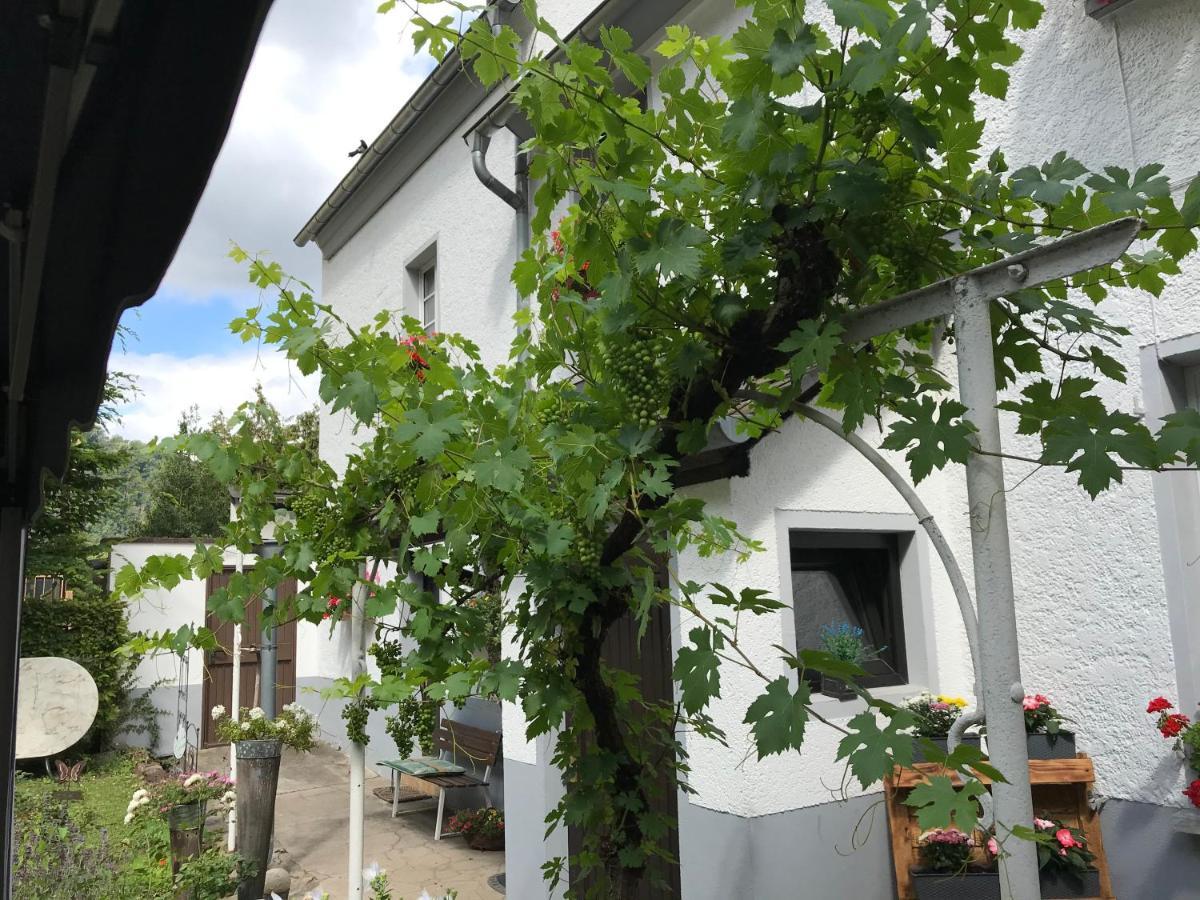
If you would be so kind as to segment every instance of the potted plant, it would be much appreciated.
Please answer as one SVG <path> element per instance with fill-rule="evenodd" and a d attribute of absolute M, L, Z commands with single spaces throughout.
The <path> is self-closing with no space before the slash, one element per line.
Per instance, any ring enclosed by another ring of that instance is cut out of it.
<path fill-rule="evenodd" d="M 969 703 L 963 697 L 944 695 L 935 695 L 925 692 L 907 700 L 903 706 L 914 715 L 915 723 L 911 733 L 916 737 L 932 742 L 943 753 L 947 752 L 947 742 L 950 729 Z M 920 742 L 914 742 L 913 762 L 927 762 L 926 753 Z M 962 743 L 979 747 L 981 737 L 978 733 L 963 733 Z"/>
<path fill-rule="evenodd" d="M 921 867 L 911 870 L 912 883 L 918 900 L 1001 900 L 999 873 L 986 866 L 974 863 L 976 842 L 972 836 L 954 827 L 929 829 L 918 837 L 918 848 Z"/>
<path fill-rule="evenodd" d="M 1049 698 L 1041 694 L 1025 695 L 1023 702 L 1029 759 L 1071 759 L 1076 757 L 1075 733 L 1062 730 L 1062 724 L 1068 720 L 1052 706 Z"/>
<path fill-rule="evenodd" d="M 449 823 L 449 832 L 462 834 L 470 847 L 477 850 L 504 850 L 504 819 L 503 812 L 493 807 L 487 808 L 460 812 L 451 817 Z"/>
<path fill-rule="evenodd" d="M 234 744 L 238 762 L 239 786 L 237 793 L 237 846 L 247 865 L 247 873 L 239 884 L 238 900 L 259 900 L 263 895 L 265 877 L 270 858 L 277 784 L 282 748 L 286 746 L 299 751 L 307 751 L 313 747 L 316 728 L 315 718 L 296 702 L 285 706 L 274 719 L 268 719 L 261 708 L 243 709 L 238 719 L 229 716 L 223 706 L 213 707 L 212 715 L 218 737 Z"/>
<path fill-rule="evenodd" d="M 167 822 L 169 832 L 173 875 L 178 875 L 185 862 L 200 855 L 203 849 L 203 827 L 210 803 L 216 802 L 221 809 L 231 808 L 236 800 L 233 782 L 220 773 L 213 772 L 181 772 L 134 792 L 128 805 L 124 821 L 128 825 L 139 819 L 157 818 Z"/>
<path fill-rule="evenodd" d="M 1155 724 L 1163 738 L 1172 740 L 1175 751 L 1181 755 L 1194 775 L 1200 774 L 1200 722 L 1192 722 L 1185 714 L 1170 712 L 1174 708 L 1173 704 L 1164 697 L 1159 696 L 1151 700 L 1146 709 L 1146 713 L 1157 716 Z M 1200 811 L 1200 778 L 1192 778 L 1183 792 L 1193 807 Z M 1183 820 L 1188 825 L 1183 829 L 1199 833 L 1194 819 L 1184 816 Z"/>
<path fill-rule="evenodd" d="M 863 629 L 847 622 L 826 624 L 820 627 L 819 636 L 824 651 L 837 659 L 860 667 L 874 658 L 879 651 L 873 648 L 865 641 Z M 857 695 L 854 687 L 841 679 L 821 674 L 821 693 L 842 700 L 852 699 Z"/>
<path fill-rule="evenodd" d="M 1044 898 L 1088 898 L 1099 897 L 1101 892 L 1099 872 L 1092 864 L 1096 856 L 1088 849 L 1083 833 L 1056 820 L 1036 818 L 1034 822 L 1037 841 L 1041 893 Z"/>

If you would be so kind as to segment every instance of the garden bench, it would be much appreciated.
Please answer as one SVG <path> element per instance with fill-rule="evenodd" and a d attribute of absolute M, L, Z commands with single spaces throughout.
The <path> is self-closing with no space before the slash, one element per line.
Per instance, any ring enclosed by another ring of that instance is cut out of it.
<path fill-rule="evenodd" d="M 434 732 L 433 741 L 438 757 L 413 757 L 401 760 L 383 760 L 378 764 L 391 770 L 392 792 L 392 817 L 397 816 L 400 774 L 406 774 L 438 788 L 438 808 L 434 840 L 441 840 L 446 791 L 481 787 L 490 806 L 490 796 L 488 790 L 492 768 L 497 761 L 501 739 L 501 734 L 443 718 Z M 469 762 L 472 772 L 455 761 L 464 756 Z M 483 769 L 482 779 L 472 773 Z"/>

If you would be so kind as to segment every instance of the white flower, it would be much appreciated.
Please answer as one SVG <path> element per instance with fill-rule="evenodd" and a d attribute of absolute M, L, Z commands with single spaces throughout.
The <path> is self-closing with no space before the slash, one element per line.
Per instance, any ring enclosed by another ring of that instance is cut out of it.
<path fill-rule="evenodd" d="M 255 720 L 264 718 L 265 714 L 264 710 L 259 707 L 255 707 L 250 709 L 248 714 L 250 719 Z"/>
<path fill-rule="evenodd" d="M 385 873 L 384 871 L 377 862 L 372 862 L 371 865 L 363 870 L 363 877 L 368 883 Z"/>
<path fill-rule="evenodd" d="M 192 773 L 183 783 L 183 788 L 189 788 L 195 784 L 205 780 L 205 776 L 199 773 Z"/>
<path fill-rule="evenodd" d="M 148 795 L 140 798 L 137 802 L 138 807 L 150 804 L 150 799 Z"/>
<path fill-rule="evenodd" d="M 226 715 L 226 708 L 222 705 L 219 704 L 212 707 L 211 713 L 211 717 L 213 720 L 217 720 Z"/>
<path fill-rule="evenodd" d="M 244 732 L 248 732 L 251 726 L 249 721 L 241 722 L 240 730 Z"/>
<path fill-rule="evenodd" d="M 148 791 L 144 789 L 137 789 L 132 796 L 132 800 L 138 801 L 149 797 Z"/>
<path fill-rule="evenodd" d="M 133 812 L 127 812 L 123 820 L 125 825 L 129 825 L 133 820 Z"/>
<path fill-rule="evenodd" d="M 131 815 L 139 808 L 140 804 L 138 800 L 131 800 L 127 807 L 127 814 Z"/>

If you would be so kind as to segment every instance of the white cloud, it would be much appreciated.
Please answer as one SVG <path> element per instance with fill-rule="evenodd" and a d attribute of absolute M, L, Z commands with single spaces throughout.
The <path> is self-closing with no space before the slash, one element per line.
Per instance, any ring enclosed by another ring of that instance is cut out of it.
<path fill-rule="evenodd" d="M 114 430 L 127 438 L 144 440 L 175 434 L 181 413 L 196 405 L 203 422 L 218 412 L 230 413 L 242 402 L 252 397 L 255 385 L 261 383 L 266 396 L 284 416 L 290 416 L 314 406 L 318 400 L 316 376 L 303 376 L 279 353 L 265 352 L 260 355 L 252 348 L 221 355 L 205 355 L 183 358 L 161 353 L 145 354 L 128 353 L 114 358 L 114 368 L 135 375 L 141 395 L 121 410 L 121 420 Z"/>
<path fill-rule="evenodd" d="M 285 269 L 313 285 L 319 284 L 319 253 L 315 247 L 296 248 L 291 240 L 355 161 L 347 155 L 363 139 L 370 144 L 434 66 L 431 58 L 414 56 L 407 13 L 377 14 L 378 0 L 277 0 L 269 15 L 246 78 L 231 127 L 197 211 L 163 283 L 162 292 L 202 299 L 221 294 L 251 294 L 243 269 L 226 259 L 230 240 L 280 261 Z"/>

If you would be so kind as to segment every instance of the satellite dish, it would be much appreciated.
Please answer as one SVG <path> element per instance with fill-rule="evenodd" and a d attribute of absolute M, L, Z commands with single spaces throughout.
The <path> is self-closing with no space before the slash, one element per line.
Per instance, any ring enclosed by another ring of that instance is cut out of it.
<path fill-rule="evenodd" d="M 80 665 L 69 659 L 57 657 L 34 657 L 20 659 L 15 758 L 19 760 L 54 756 L 69 748 L 85 735 L 95 719 L 98 708 L 98 691 L 92 676 Z"/>

